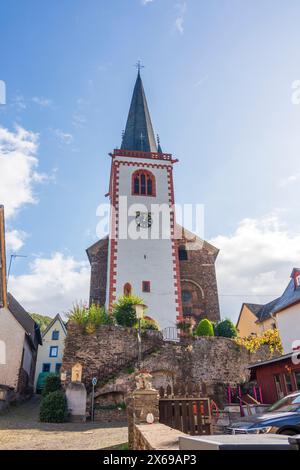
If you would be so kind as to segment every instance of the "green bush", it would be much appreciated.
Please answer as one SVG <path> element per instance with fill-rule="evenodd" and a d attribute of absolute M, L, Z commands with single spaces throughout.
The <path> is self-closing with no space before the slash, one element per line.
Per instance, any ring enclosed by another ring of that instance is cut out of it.
<path fill-rule="evenodd" d="M 98 326 L 102 325 L 113 324 L 113 318 L 106 312 L 105 307 L 102 307 L 96 304 L 92 304 L 88 309 L 84 304 L 80 303 L 74 305 L 72 310 L 69 312 L 68 317 L 69 321 L 73 322 L 82 327 L 83 333 L 91 333 L 95 331 Z"/>
<path fill-rule="evenodd" d="M 76 303 L 75 305 L 74 303 L 72 310 L 71 309 L 67 315 L 69 321 L 73 322 L 82 327 L 85 328 L 86 325 L 88 320 L 88 309 L 84 304 L 80 303 Z"/>
<path fill-rule="evenodd" d="M 40 422 L 57 423 L 61 423 L 66 421 L 68 416 L 67 399 L 62 391 L 55 391 L 50 393 L 42 399 L 40 410 Z"/>
<path fill-rule="evenodd" d="M 45 379 L 45 384 L 42 393 L 43 397 L 45 397 L 50 393 L 61 390 L 61 381 L 59 375 L 52 373 L 50 373 Z"/>
<path fill-rule="evenodd" d="M 198 324 L 195 330 L 195 336 L 214 336 L 214 329 L 212 323 L 207 319 L 202 319 Z"/>
<path fill-rule="evenodd" d="M 191 330 L 191 324 L 189 322 L 185 321 L 179 321 L 181 322 L 177 322 L 176 326 L 181 332 L 189 334 Z"/>
<path fill-rule="evenodd" d="M 113 315 L 118 325 L 126 327 L 132 327 L 136 325 L 137 321 L 136 313 L 135 309 L 135 305 L 143 303 L 142 299 L 133 295 L 123 296 L 119 298 L 117 302 L 113 306 Z"/>
<path fill-rule="evenodd" d="M 233 338 L 237 336 L 237 330 L 235 326 L 231 320 L 229 319 L 225 319 L 215 324 L 214 327 L 215 336 L 231 338 Z"/>
<path fill-rule="evenodd" d="M 149 317 L 144 317 L 141 321 L 141 329 L 144 330 L 150 330 L 159 331 L 160 329 L 158 323 L 153 319 Z"/>

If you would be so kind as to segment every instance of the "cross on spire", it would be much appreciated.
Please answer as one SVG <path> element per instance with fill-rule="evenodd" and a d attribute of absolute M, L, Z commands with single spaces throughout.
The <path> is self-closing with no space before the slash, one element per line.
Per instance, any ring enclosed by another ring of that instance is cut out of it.
<path fill-rule="evenodd" d="M 138 72 L 127 120 L 125 131 L 122 140 L 121 149 L 128 150 L 157 153 L 157 147 L 145 94 L 140 73 L 142 66 L 140 60 L 136 65 Z"/>
<path fill-rule="evenodd" d="M 145 68 L 144 64 L 143 66 L 140 60 L 138 60 L 138 61 L 135 65 L 136 69 L 137 67 L 138 73 L 139 75 L 141 70 L 143 68 Z"/>

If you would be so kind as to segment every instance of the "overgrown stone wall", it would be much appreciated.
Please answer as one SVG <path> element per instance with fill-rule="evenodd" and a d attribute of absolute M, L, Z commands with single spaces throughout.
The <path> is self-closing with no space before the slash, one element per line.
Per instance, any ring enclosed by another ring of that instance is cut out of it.
<path fill-rule="evenodd" d="M 95 332 L 88 334 L 83 332 L 81 327 L 75 324 L 70 322 L 65 343 L 65 347 L 63 361 L 61 370 L 66 373 L 68 383 L 71 378 L 71 369 L 78 361 L 83 366 L 82 379 L 89 391 L 92 377 L 98 377 L 99 383 L 103 383 L 108 377 L 115 376 L 121 371 L 131 370 L 137 358 L 137 332 L 135 329 L 104 325 L 97 328 Z M 158 331 L 149 331 L 142 333 L 142 352 L 145 354 L 154 351 L 162 345 L 162 336 Z"/>
<path fill-rule="evenodd" d="M 240 347 L 232 339 L 216 337 L 208 337 L 192 338 L 183 343 L 163 342 L 159 332 L 144 332 L 142 341 L 144 354 L 142 366 L 153 375 L 153 385 L 157 390 L 162 386 L 173 385 L 177 383 L 205 383 L 208 395 L 213 398 L 222 406 L 222 400 L 226 397 L 224 389 L 226 384 L 235 385 L 249 380 L 250 373 L 247 367 L 252 363 L 267 359 L 269 354 L 268 349 L 263 349 L 252 355 L 244 347 Z M 107 397 L 111 402 L 114 393 L 118 398 L 117 402 L 120 403 L 120 396 L 125 396 L 135 388 L 135 374 L 134 367 L 137 357 L 137 337 L 136 330 L 114 326 L 100 326 L 94 334 L 83 334 L 76 325 L 69 325 L 63 361 L 62 370 L 67 372 L 67 381 L 70 380 L 71 368 L 77 361 L 83 365 L 83 381 L 89 390 L 92 376 L 98 376 L 100 386 L 96 391 L 96 401 Z M 111 369 L 111 373 L 105 380 L 104 372 Z"/>

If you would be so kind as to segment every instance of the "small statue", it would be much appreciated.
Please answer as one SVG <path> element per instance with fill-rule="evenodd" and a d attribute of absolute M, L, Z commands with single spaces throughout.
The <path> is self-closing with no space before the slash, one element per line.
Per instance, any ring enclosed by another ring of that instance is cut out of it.
<path fill-rule="evenodd" d="M 141 371 L 140 373 L 136 375 L 135 379 L 136 383 L 136 389 L 139 390 L 154 390 L 152 386 L 152 375 L 147 371 Z"/>

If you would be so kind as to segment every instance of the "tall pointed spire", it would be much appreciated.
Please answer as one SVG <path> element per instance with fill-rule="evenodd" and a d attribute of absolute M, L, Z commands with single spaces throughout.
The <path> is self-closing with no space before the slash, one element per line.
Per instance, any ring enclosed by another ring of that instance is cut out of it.
<path fill-rule="evenodd" d="M 122 141 L 121 149 L 128 150 L 150 152 L 157 152 L 157 147 L 152 125 L 150 115 L 139 69 L 133 93 L 125 130 Z"/>

